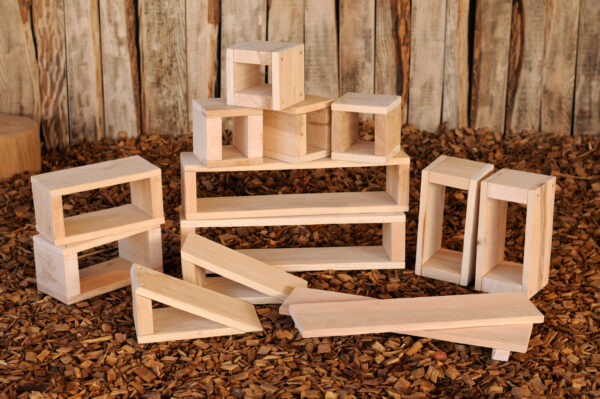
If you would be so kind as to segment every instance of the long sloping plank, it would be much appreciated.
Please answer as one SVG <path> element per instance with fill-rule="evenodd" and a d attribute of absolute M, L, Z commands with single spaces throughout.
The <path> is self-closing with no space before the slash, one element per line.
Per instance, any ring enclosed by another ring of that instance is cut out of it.
<path fill-rule="evenodd" d="M 468 111 L 469 69 L 468 48 L 469 0 L 447 0 L 446 13 L 445 50 L 442 113 L 442 122 L 446 122 L 450 129 L 460 128 L 468 126 Z"/>
<path fill-rule="evenodd" d="M 133 264 L 131 271 L 132 294 L 146 298 L 210 320 L 215 322 L 247 332 L 262 331 L 262 326 L 253 306 L 244 302 L 218 293 L 213 291 L 139 265 Z"/>
<path fill-rule="evenodd" d="M 500 349 L 522 353 L 526 352 L 531 334 L 532 324 L 518 324 L 514 325 L 449 329 L 429 330 L 420 330 L 407 332 L 397 331 L 397 333 L 435 339 L 457 343 Z M 290 316 L 289 307 L 293 304 L 311 304 L 326 302 L 340 302 L 372 300 L 373 298 L 357 295 L 307 288 L 296 288 L 292 292 L 280 306 L 279 313 Z"/>
<path fill-rule="evenodd" d="M 471 99 L 471 125 L 475 128 L 487 127 L 497 131 L 504 131 L 508 65 L 512 8 L 512 0 L 477 0 L 476 21 L 473 62 L 473 69 Z"/>
<path fill-rule="evenodd" d="M 135 8 L 133 0 L 100 0 L 100 19 L 102 58 L 102 65 L 105 120 L 105 136 L 114 139 L 118 138 L 120 132 L 125 132 L 128 137 L 137 137 L 141 131 L 141 127 L 139 103 L 139 77 L 137 63 L 137 50 L 135 32 Z"/>
<path fill-rule="evenodd" d="M 442 113 L 442 92 L 443 88 L 445 33 L 446 7 L 446 0 L 421 0 L 412 4 L 411 15 L 411 39 L 410 82 L 408 108 L 408 122 L 420 129 L 434 131 L 439 127 Z"/>
<path fill-rule="evenodd" d="M 581 0 L 579 35 L 577 57 L 576 87 L 575 96 L 574 124 L 573 129 L 575 134 L 600 134 L 600 18 L 600 3 L 596 0 Z"/>
<path fill-rule="evenodd" d="M 251 257 L 195 234 L 189 234 L 180 250 L 182 259 L 220 275 L 264 294 L 280 299 L 285 299 L 295 287 L 307 287 L 307 282 L 300 278 L 296 277 L 277 268 L 266 264 Z"/>
<path fill-rule="evenodd" d="M 520 293 L 478 294 L 447 296 L 360 301 L 352 302 L 333 302 L 327 303 L 290 305 L 289 311 L 303 337 L 315 337 L 394 332 L 399 331 L 407 332 L 425 330 L 501 326 L 505 325 L 539 323 L 543 322 L 543 316 L 527 298 Z"/>
<path fill-rule="evenodd" d="M 547 0 L 547 7 L 545 39 L 545 47 L 543 67 L 543 82 L 541 112 L 541 130 L 545 132 L 570 135 L 572 121 L 575 72 L 579 18 L 580 0 Z"/>
<path fill-rule="evenodd" d="M 305 90 L 307 94 L 329 97 L 339 97 L 339 76 L 336 4 L 335 0 L 305 0 L 304 25 L 305 55 Z"/>
<path fill-rule="evenodd" d="M 268 40 L 273 41 L 299 43 L 304 43 L 304 0 L 272 0 L 268 2 L 269 6 L 268 13 Z"/>
<path fill-rule="evenodd" d="M 29 13 L 29 9 L 24 5 L 19 8 L 19 1 L 4 0 L 0 2 L 0 112 L 27 116 L 39 120 L 40 114 L 39 77 Z"/>
<path fill-rule="evenodd" d="M 70 140 L 71 144 L 83 141 L 95 141 L 101 139 L 104 135 L 104 121 L 102 75 L 99 22 L 98 0 L 82 0 L 80 1 L 65 1 L 65 23 L 67 67 Z"/>
<path fill-rule="evenodd" d="M 192 131 L 193 99 L 199 99 L 212 98 L 216 96 L 218 71 L 218 33 L 220 21 L 220 1 L 208 0 L 186 1 L 186 25 L 187 57 L 187 90 L 188 96 L 187 100 L 188 112 L 188 129 Z"/>
<path fill-rule="evenodd" d="M 138 4 L 139 8 L 141 77 L 141 90 L 142 126 L 145 134 L 164 134 L 179 135 L 188 129 L 186 34 L 186 16 L 185 0 L 140 0 Z"/>

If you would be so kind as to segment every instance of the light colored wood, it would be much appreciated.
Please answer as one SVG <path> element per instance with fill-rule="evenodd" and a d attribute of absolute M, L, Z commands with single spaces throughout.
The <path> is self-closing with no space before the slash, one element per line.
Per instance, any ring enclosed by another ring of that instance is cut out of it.
<path fill-rule="evenodd" d="M 500 361 L 508 361 L 510 356 L 510 352 L 509 350 L 505 350 L 493 348 L 492 351 L 491 357 L 493 360 Z"/>
<path fill-rule="evenodd" d="M 183 215 L 197 213 L 197 178 L 195 172 L 185 172 L 182 167 L 181 174 L 181 184 L 182 206 L 183 207 L 182 212 Z"/>
<path fill-rule="evenodd" d="M 137 337 L 138 336 L 154 334 L 154 321 L 152 307 L 152 302 L 151 300 L 138 295 L 132 295 L 132 304 L 134 319 L 134 323 Z"/>
<path fill-rule="evenodd" d="M 191 262 L 182 259 L 181 262 L 182 276 L 183 280 L 187 281 L 196 285 L 204 285 L 206 280 L 206 269 L 198 266 Z M 184 238 L 182 235 L 182 241 L 185 242 L 187 235 Z"/>
<path fill-rule="evenodd" d="M 330 104 L 334 101 L 334 98 L 322 97 L 309 94 L 306 94 L 304 100 L 293 105 L 280 111 L 280 112 L 297 115 L 304 114 L 308 114 L 313 112 L 330 108 Z"/>
<path fill-rule="evenodd" d="M 69 144 L 69 132 L 66 65 L 64 1 L 36 0 L 32 4 L 32 22 L 37 48 L 37 56 L 39 69 L 41 116 L 41 128 L 45 143 L 48 148 L 63 148 Z"/>
<path fill-rule="evenodd" d="M 268 2 L 268 40 L 272 41 L 302 43 L 304 42 L 304 0 L 272 0 Z"/>
<path fill-rule="evenodd" d="M 600 90 L 596 89 L 600 86 L 600 28 L 598 22 L 600 18 L 600 3 L 593 0 L 581 0 L 579 23 L 579 31 L 577 55 L 575 101 L 573 127 L 573 134 L 600 134 Z"/>
<path fill-rule="evenodd" d="M 250 163 L 261 163 L 263 155 L 263 116 L 262 115 L 253 115 L 234 119 L 234 126 L 232 139 L 234 147 L 241 151 L 248 159 Z"/>
<path fill-rule="evenodd" d="M 382 227 L 382 239 L 383 247 L 388 255 L 390 260 L 394 262 L 404 262 L 405 258 L 405 223 L 384 223 Z"/>
<path fill-rule="evenodd" d="M 386 115 L 395 110 L 399 106 L 401 106 L 402 99 L 398 96 L 371 94 L 348 92 L 341 97 L 336 99 L 331 105 L 332 111 L 339 111 L 361 113 L 369 113 Z"/>
<path fill-rule="evenodd" d="M 84 0 L 80 1 L 64 1 L 67 66 L 70 140 L 71 144 L 87 141 L 95 141 L 104 137 L 104 115 L 102 77 L 102 68 L 98 1 L 92 0 Z"/>
<path fill-rule="evenodd" d="M 39 134 L 39 124 L 30 118 L 12 115 L 0 114 L 0 147 L 2 151 L 2 158 L 0 161 L 0 180 L 8 179 L 16 174 L 28 171 L 35 173 L 41 171 L 41 146 Z"/>
<path fill-rule="evenodd" d="M 236 282 L 222 277 L 207 277 L 203 283 L 203 287 L 215 292 L 255 305 L 274 304 L 278 304 L 282 302 L 281 299 L 268 296 Z"/>
<path fill-rule="evenodd" d="M 461 276 L 462 252 L 451 250 L 444 248 L 440 248 L 428 259 L 424 262 L 422 262 L 420 269 L 421 276 L 449 282 L 456 284 L 467 285 L 469 284 L 461 284 Z"/>
<path fill-rule="evenodd" d="M 410 164 L 404 165 L 388 165 L 386 168 L 386 192 L 394 199 L 396 203 L 407 208 L 408 209 L 409 202 Z"/>
<path fill-rule="evenodd" d="M 328 151 L 327 152 L 325 157 L 330 155 L 331 149 L 331 110 L 328 108 L 312 112 L 307 115 L 307 147 L 315 147 L 321 149 Z"/>
<path fill-rule="evenodd" d="M 497 264 L 486 274 L 482 277 L 481 284 L 481 290 L 487 292 L 521 292 L 523 276 L 523 264 L 516 262 L 502 261 Z"/>
<path fill-rule="evenodd" d="M 33 236 L 35 266 L 36 270 L 36 281 L 39 290 L 64 302 L 68 302 L 70 298 L 77 296 L 81 293 L 77 254 L 64 255 L 58 250 L 53 247 L 50 242 L 37 235 Z"/>
<path fill-rule="evenodd" d="M 217 118 L 238 117 L 256 115 L 263 115 L 263 110 L 233 105 L 228 105 L 225 98 L 210 98 L 208 99 L 194 99 L 194 105 L 202 114 L 208 118 Z"/>
<path fill-rule="evenodd" d="M 394 155 L 399 151 L 401 142 L 401 129 L 402 125 L 401 104 L 392 111 L 386 115 L 375 115 L 375 127 L 374 150 L 374 155 L 385 157 L 386 159 Z"/>
<path fill-rule="evenodd" d="M 508 169 L 505 168 L 497 172 L 487 180 L 488 184 L 487 192 L 487 196 L 494 199 L 514 202 L 527 205 L 529 192 L 541 186 L 554 178 L 550 176 L 528 172 Z"/>
<path fill-rule="evenodd" d="M 120 257 L 129 261 L 129 262 L 139 264 L 157 270 L 162 270 L 163 262 L 161 231 L 160 227 L 137 234 L 131 235 L 118 240 L 118 248 Z"/>
<path fill-rule="evenodd" d="M 358 114 L 354 113 L 332 110 L 332 153 L 341 153 L 345 152 L 355 143 L 359 141 L 358 126 Z"/>
<path fill-rule="evenodd" d="M 521 324 L 542 323 L 544 317 L 526 297 L 520 293 L 497 293 L 495 294 L 477 294 L 415 298 L 388 299 L 382 300 L 377 299 L 351 302 L 335 302 L 312 304 L 294 304 L 289 307 L 289 311 L 303 338 L 392 332 L 399 331 L 407 332 L 425 330 L 502 326 Z"/>
<path fill-rule="evenodd" d="M 306 287 L 306 281 L 268 265 L 253 258 L 197 235 L 188 235 L 183 245 L 181 252 L 182 259 L 218 274 L 226 278 L 237 282 L 259 292 L 272 297 L 283 299 L 291 292 L 294 287 Z"/>
<path fill-rule="evenodd" d="M 163 206 L 162 182 L 160 176 L 154 176 L 148 179 L 134 181 L 130 183 L 131 203 L 148 215 L 154 218 L 160 218 L 164 217 Z"/>

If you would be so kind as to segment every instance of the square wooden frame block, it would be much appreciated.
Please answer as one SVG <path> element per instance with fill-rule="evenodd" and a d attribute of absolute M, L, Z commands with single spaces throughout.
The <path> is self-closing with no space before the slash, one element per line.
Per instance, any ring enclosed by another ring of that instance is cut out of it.
<path fill-rule="evenodd" d="M 330 104 L 334 99 L 308 95 L 305 100 L 282 111 L 264 110 L 263 127 L 264 155 L 270 158 L 292 163 L 305 162 L 328 157 L 331 152 L 331 113 Z"/>
<path fill-rule="evenodd" d="M 417 249 L 415 267 L 415 274 L 466 286 L 470 284 L 475 274 L 476 247 L 480 182 L 492 173 L 495 165 L 442 155 L 422 171 L 417 242 Z M 442 248 L 443 218 L 446 186 L 467 191 L 467 201 L 464 240 L 462 252 Z"/>
<path fill-rule="evenodd" d="M 528 297 L 532 297 L 548 283 L 553 226 L 553 215 L 556 177 L 508 169 L 503 169 L 481 182 L 476 275 L 475 280 L 475 289 L 490 292 L 519 291 Z M 524 259 L 523 264 L 504 260 L 507 207 L 508 201 L 527 205 L 524 251 Z"/>
<path fill-rule="evenodd" d="M 332 103 L 332 159 L 362 162 L 374 162 L 384 164 L 400 151 L 402 120 L 402 99 L 398 96 L 393 96 L 373 94 L 347 93 Z M 358 117 L 359 113 L 375 114 L 375 135 L 374 142 L 368 142 L 360 141 Z"/>
<path fill-rule="evenodd" d="M 129 157 L 32 176 L 31 180 L 36 220 L 36 230 L 57 247 L 138 229 L 148 230 L 164 222 L 161 175 L 161 169 L 137 155 Z M 64 218 L 62 198 L 65 195 L 107 187 L 129 182 L 131 193 L 131 203 L 129 204 Z"/>
<path fill-rule="evenodd" d="M 304 86 L 304 44 L 300 44 L 255 40 L 231 47 L 226 50 L 227 102 L 230 105 L 270 109 L 277 111 L 285 109 L 305 99 Z M 272 74 L 272 84 L 264 83 L 260 70 L 260 66 L 268 66 Z"/>
<path fill-rule="evenodd" d="M 133 262 L 158 270 L 162 271 L 162 253 L 161 230 L 160 225 L 148 231 L 130 231 L 111 236 L 62 247 L 56 247 L 40 234 L 33 236 L 37 286 L 39 290 L 67 304 L 71 304 L 125 287 L 130 284 L 130 269 Z M 114 241 L 118 242 L 119 255 L 105 262 L 79 269 L 78 262 L 78 253 L 82 251 L 106 244 Z"/>
<path fill-rule="evenodd" d="M 204 166 L 211 167 L 234 165 L 246 165 L 263 163 L 263 111 L 259 109 L 228 105 L 224 98 L 193 100 L 193 151 Z M 233 125 L 232 144 L 223 146 L 222 142 L 223 118 L 233 118 Z"/>

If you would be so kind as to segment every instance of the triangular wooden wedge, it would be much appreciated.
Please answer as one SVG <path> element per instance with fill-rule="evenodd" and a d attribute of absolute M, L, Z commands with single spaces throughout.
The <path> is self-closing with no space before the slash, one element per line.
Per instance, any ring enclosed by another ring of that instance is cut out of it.
<path fill-rule="evenodd" d="M 198 284 L 202 284 L 203 273 L 202 269 L 205 269 L 264 294 L 282 301 L 289 295 L 294 288 L 307 286 L 307 281 L 234 250 L 195 234 L 189 234 L 186 239 L 181 250 L 183 276 L 185 280 Z"/>
<path fill-rule="evenodd" d="M 139 265 L 133 264 L 131 271 L 132 294 L 136 332 L 139 343 L 145 343 L 181 339 L 201 338 L 215 336 L 239 334 L 249 332 L 262 331 L 262 326 L 253 306 L 244 302 Z M 152 309 L 152 300 L 170 306 L 169 308 Z"/>

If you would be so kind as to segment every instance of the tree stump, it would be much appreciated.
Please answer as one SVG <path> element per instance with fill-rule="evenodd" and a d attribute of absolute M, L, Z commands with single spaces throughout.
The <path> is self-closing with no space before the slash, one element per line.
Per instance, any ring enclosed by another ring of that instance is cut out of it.
<path fill-rule="evenodd" d="M 39 172 L 41 169 L 41 146 L 38 123 L 30 118 L 13 115 L 4 114 L 0 114 L 0 147 L 2 155 L 0 158 L 0 180 L 4 180 L 9 178 L 16 174 L 27 171 L 32 172 Z"/>

